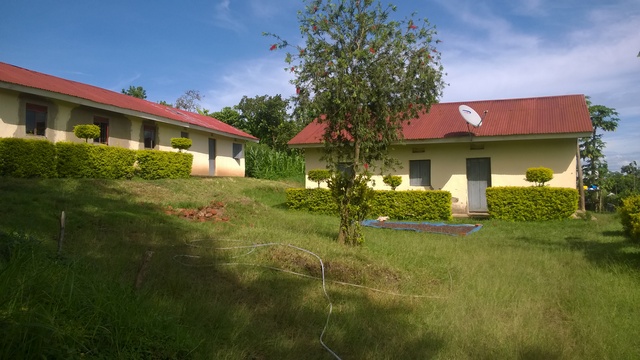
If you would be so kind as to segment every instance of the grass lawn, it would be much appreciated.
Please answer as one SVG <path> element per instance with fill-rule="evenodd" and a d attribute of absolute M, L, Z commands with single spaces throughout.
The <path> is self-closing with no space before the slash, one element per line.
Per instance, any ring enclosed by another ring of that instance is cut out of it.
<path fill-rule="evenodd" d="M 596 214 L 596 220 L 572 220 L 534 223 L 514 223 L 492 220 L 469 220 L 483 223 L 481 230 L 466 237 L 365 228 L 365 246 L 354 248 L 336 244 L 338 218 L 288 211 L 284 206 L 284 189 L 295 184 L 239 178 L 139 181 L 67 180 L 26 180 L 2 178 L 0 182 L 0 359 L 40 358 L 203 359 L 332 359 L 318 340 L 327 320 L 329 304 L 322 289 L 320 262 L 303 248 L 318 255 L 324 262 L 327 292 L 334 308 L 323 338 L 325 344 L 343 359 L 640 359 L 640 246 L 626 240 L 616 216 Z M 218 221 L 192 222 L 171 214 L 170 209 L 202 207 L 216 201 Z M 60 211 L 67 215 L 62 256 L 56 256 Z M 139 290 L 133 287 L 146 251 L 154 251 Z M 251 244 L 275 244 L 252 248 Z"/>

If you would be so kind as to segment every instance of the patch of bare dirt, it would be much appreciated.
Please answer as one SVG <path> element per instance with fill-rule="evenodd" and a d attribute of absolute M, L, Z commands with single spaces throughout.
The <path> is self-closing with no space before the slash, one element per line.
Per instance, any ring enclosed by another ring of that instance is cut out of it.
<path fill-rule="evenodd" d="M 174 208 L 168 205 L 165 209 L 165 214 L 169 215 L 176 216 L 197 222 L 225 222 L 229 221 L 229 217 L 225 215 L 225 204 L 219 201 L 212 201 L 209 205 L 196 209 Z"/>

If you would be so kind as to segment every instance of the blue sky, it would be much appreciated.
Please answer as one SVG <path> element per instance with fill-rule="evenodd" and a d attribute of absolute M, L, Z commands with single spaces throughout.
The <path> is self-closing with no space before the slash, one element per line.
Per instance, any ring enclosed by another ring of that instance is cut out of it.
<path fill-rule="evenodd" d="M 261 36 L 263 32 L 275 33 L 292 42 L 300 41 L 296 14 L 304 5 L 303 0 L 195 0 L 146 2 L 125 0 L 97 1 L 73 1 L 26 0 L 0 2 L 0 61 L 57 76 L 117 91 L 132 85 L 145 87 L 149 100 L 173 102 L 188 89 L 196 89 L 206 96 L 200 105 L 212 111 L 237 104 L 244 95 L 292 95 L 294 90 L 285 71 L 284 51 L 268 51 L 273 39 Z M 399 18 L 414 11 L 437 27 L 447 84 L 441 101 L 464 101 L 571 94 L 588 94 L 594 103 L 614 108 L 619 112 L 621 121 L 617 132 L 605 134 L 607 160 L 612 171 L 635 160 L 640 162 L 640 2 L 636 0 L 424 0 L 386 0 L 397 5 Z"/>

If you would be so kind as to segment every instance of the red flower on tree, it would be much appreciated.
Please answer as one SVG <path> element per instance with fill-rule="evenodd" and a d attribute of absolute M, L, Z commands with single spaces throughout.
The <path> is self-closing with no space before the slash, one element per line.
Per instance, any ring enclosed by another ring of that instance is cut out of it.
<path fill-rule="evenodd" d="M 414 30 L 418 28 L 417 26 L 412 24 L 412 25 L 409 26 L 410 29 Z"/>
<path fill-rule="evenodd" d="M 270 48 L 270 51 L 272 51 L 276 49 L 277 49 L 277 44 L 273 44 Z"/>
<path fill-rule="evenodd" d="M 372 48 L 369 48 L 370 53 L 372 53 L 372 54 L 376 52 L 376 50 L 375 49 L 371 47 Z"/>

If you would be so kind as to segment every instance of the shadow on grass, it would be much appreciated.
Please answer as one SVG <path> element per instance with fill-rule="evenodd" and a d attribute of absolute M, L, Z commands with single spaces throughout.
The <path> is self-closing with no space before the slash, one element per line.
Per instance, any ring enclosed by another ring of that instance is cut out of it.
<path fill-rule="evenodd" d="M 612 242 L 607 242 L 587 241 L 578 237 L 566 237 L 565 239 L 568 244 L 569 248 L 583 252 L 586 259 L 598 266 L 605 267 L 612 265 L 618 265 L 627 266 L 636 271 L 640 271 L 640 245 L 627 240 Z M 605 236 L 614 236 L 618 237 L 622 235 L 622 232 L 614 231 L 609 231 L 604 233 Z"/>
<path fill-rule="evenodd" d="M 212 227 L 201 226 L 164 214 L 162 208 L 126 190 L 122 183 L 96 180 L 39 180 L 1 179 L 0 193 L 4 206 L 0 206 L 0 231 L 29 233 L 47 241 L 46 247 L 54 253 L 59 229 L 59 214 L 64 209 L 67 219 L 63 254 L 65 258 L 86 263 L 86 268 L 107 283 L 114 283 L 118 286 L 132 287 L 143 255 L 148 250 L 155 251 L 140 295 L 151 300 L 144 304 L 157 304 L 159 316 L 164 316 L 162 308 L 179 312 L 179 325 L 201 343 L 197 348 L 188 349 L 194 357 L 243 358 L 317 359 L 331 358 L 319 343 L 319 337 L 326 320 L 327 304 L 319 281 L 299 278 L 263 269 L 249 270 L 219 265 L 229 259 L 213 249 L 203 254 L 194 252 L 182 239 L 208 238 Z M 400 302 L 380 303 L 359 295 L 349 295 L 339 301 L 350 304 L 342 310 L 334 301 L 335 311 L 325 338 L 327 345 L 342 356 L 357 358 L 364 354 L 372 354 L 380 358 L 427 358 L 437 353 L 444 340 L 412 323 L 406 318 L 412 306 Z M 174 257 L 179 254 L 191 254 L 201 256 L 198 260 L 213 265 L 206 267 L 190 267 L 179 264 Z M 220 237 L 227 230 L 221 228 Z M 380 352 L 371 352 L 376 346 Z"/>

